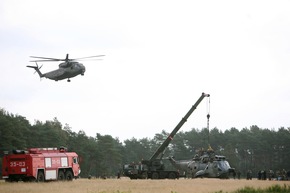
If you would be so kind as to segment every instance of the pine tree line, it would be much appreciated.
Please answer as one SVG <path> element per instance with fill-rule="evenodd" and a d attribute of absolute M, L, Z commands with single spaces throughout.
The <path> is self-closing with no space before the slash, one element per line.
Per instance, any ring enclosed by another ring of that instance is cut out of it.
<path fill-rule="evenodd" d="M 66 146 L 68 150 L 77 152 L 80 157 L 81 165 L 81 177 L 96 176 L 114 176 L 119 172 L 121 172 L 123 164 L 134 162 L 138 162 L 144 159 L 149 159 L 154 152 L 167 137 L 169 133 L 165 131 L 158 133 L 152 138 L 145 138 L 139 139 L 131 138 L 121 142 L 118 138 L 114 138 L 109 135 L 102 135 L 97 132 L 95 137 L 87 136 L 84 131 L 74 132 L 66 123 L 64 126 L 55 118 L 51 121 L 42 122 L 36 121 L 32 126 L 25 117 L 8 113 L 4 109 L 0 109 L 0 166 L 2 166 L 3 151 L 18 149 L 25 149 L 33 147 L 57 147 Z M 260 128 L 254 125 L 249 128 L 244 128 L 240 129 L 232 128 L 223 132 L 217 128 L 211 129 L 209 133 L 206 127 L 200 130 L 194 128 L 189 131 L 183 132 L 182 130 L 178 132 L 167 149 L 164 157 L 173 156 L 178 160 L 187 160 L 192 158 L 198 150 L 208 148 L 209 143 L 214 150 L 216 154 L 225 155 L 232 167 L 236 168 L 245 175 L 246 171 L 250 169 L 255 173 L 261 170 L 268 170 L 270 169 L 275 171 L 284 169 L 290 171 L 290 127 L 286 128 L 282 127 L 276 130 L 264 128 Z"/>

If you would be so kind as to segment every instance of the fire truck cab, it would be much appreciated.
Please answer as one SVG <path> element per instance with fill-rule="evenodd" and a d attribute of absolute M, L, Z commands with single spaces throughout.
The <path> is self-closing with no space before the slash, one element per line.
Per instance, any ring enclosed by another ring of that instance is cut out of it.
<path fill-rule="evenodd" d="M 70 181 L 74 178 L 77 178 L 80 173 L 80 167 L 78 161 L 78 155 L 74 152 L 67 152 L 67 148 L 62 147 L 58 149 L 56 148 L 31 148 L 26 151 L 24 150 L 13 150 L 12 153 L 5 152 L 4 154 L 2 168 L 2 178 L 9 182 L 16 181 L 36 181 L 41 182 L 53 180 L 59 180 L 63 181 L 66 180 Z"/>

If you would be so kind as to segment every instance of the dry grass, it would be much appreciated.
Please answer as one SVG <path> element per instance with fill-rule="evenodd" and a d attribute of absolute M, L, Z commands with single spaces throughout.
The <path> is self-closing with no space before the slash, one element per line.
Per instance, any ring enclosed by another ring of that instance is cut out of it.
<path fill-rule="evenodd" d="M 54 192 L 63 193 L 150 193 L 193 193 L 191 192 L 200 193 L 210 193 L 222 190 L 224 192 L 230 192 L 239 189 L 244 188 L 245 186 L 257 188 L 265 188 L 276 184 L 281 185 L 290 185 L 290 181 L 260 181 L 255 179 L 253 180 L 235 180 L 231 179 L 227 180 L 213 179 L 190 179 L 168 180 L 131 180 L 127 178 L 123 178 L 121 179 L 108 179 L 104 180 L 100 179 L 79 179 L 72 182 L 58 182 L 36 183 L 25 183 L 21 182 L 17 183 L 7 183 L 0 180 L 0 193 L 50 193 Z"/>

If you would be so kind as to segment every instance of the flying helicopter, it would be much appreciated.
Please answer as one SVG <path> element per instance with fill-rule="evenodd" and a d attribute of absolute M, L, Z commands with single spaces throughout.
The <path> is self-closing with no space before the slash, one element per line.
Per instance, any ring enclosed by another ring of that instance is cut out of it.
<path fill-rule="evenodd" d="M 85 57 L 73 59 L 69 59 L 69 54 L 67 54 L 65 59 L 61 59 L 44 57 L 30 56 L 31 58 L 35 58 L 40 60 L 33 60 L 29 62 L 35 62 L 37 66 L 32 66 L 28 65 L 27 67 L 35 69 L 35 70 L 41 78 L 44 77 L 53 80 L 57 81 L 60 80 L 67 79 L 68 82 L 70 82 L 70 78 L 74 77 L 78 75 L 84 75 L 85 71 L 85 67 L 82 63 L 78 62 L 78 61 L 100 57 L 104 56 L 105 55 L 100 55 Z M 46 73 L 42 73 L 40 70 L 42 66 L 39 67 L 37 62 L 56 62 L 59 61 L 63 61 L 63 62 L 59 64 L 59 68 L 55 70 Z"/>

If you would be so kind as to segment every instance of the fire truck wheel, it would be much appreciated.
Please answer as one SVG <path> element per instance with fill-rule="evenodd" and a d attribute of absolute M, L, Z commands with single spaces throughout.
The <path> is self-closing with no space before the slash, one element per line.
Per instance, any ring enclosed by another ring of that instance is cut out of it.
<path fill-rule="evenodd" d="M 44 172 L 42 171 L 38 171 L 37 180 L 37 182 L 44 182 L 45 178 L 44 176 Z"/>
<path fill-rule="evenodd" d="M 58 175 L 58 180 L 61 181 L 65 180 L 65 175 L 63 171 L 64 170 L 59 170 Z"/>
<path fill-rule="evenodd" d="M 72 181 L 73 179 L 73 174 L 71 170 L 67 170 L 69 171 L 66 171 L 65 175 L 65 179 L 68 181 Z"/>

